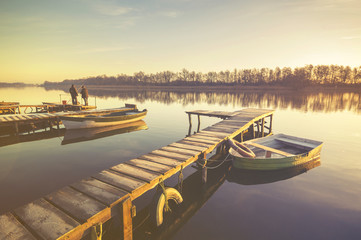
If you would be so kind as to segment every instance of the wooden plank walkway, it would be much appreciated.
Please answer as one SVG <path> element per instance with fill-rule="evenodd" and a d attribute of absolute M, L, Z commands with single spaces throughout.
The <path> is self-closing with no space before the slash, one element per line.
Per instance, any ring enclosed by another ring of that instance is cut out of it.
<path fill-rule="evenodd" d="M 0 124 L 12 122 L 29 121 L 34 120 L 49 119 L 56 118 L 60 116 L 75 115 L 82 115 L 92 113 L 102 113 L 118 111 L 119 109 L 130 110 L 134 108 L 121 107 L 121 108 L 104 109 L 100 110 L 77 111 L 60 112 L 50 113 L 43 113 L 23 114 L 15 114 L 17 115 L 12 114 L 4 115 L 0 115 Z"/>
<path fill-rule="evenodd" d="M 60 120 L 60 116 L 77 115 L 90 114 L 104 113 L 108 113 L 121 110 L 131 110 L 137 107 L 134 105 L 129 105 L 127 103 L 125 107 L 117 108 L 96 110 L 78 111 L 57 112 L 51 113 L 42 113 L 20 114 L 14 114 L 0 115 L 0 135 L 3 135 L 1 129 L 5 129 L 9 131 L 11 127 L 13 134 L 18 135 L 20 131 L 20 127 L 29 126 L 42 125 L 41 129 L 51 128 L 56 125 L 59 130 Z"/>
<path fill-rule="evenodd" d="M 134 213 L 132 206 L 132 201 L 152 189 L 165 180 L 199 159 L 203 159 L 216 148 L 223 145 L 228 138 L 233 138 L 246 131 L 255 123 L 263 122 L 266 117 L 272 118 L 274 110 L 254 109 L 244 109 L 222 121 L 204 129 L 193 135 L 134 159 L 127 161 L 63 188 L 48 195 L 0 216 L 0 239 L 79 239 L 89 233 L 95 236 L 97 227 L 117 215 L 122 217 L 124 239 L 132 239 L 132 217 Z M 208 115 L 216 115 L 209 111 Z"/>

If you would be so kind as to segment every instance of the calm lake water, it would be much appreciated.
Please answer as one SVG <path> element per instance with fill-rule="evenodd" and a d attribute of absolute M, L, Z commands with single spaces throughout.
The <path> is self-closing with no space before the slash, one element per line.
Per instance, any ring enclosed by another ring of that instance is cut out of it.
<path fill-rule="evenodd" d="M 180 224 L 154 232 L 145 225 L 149 219 L 137 229 L 139 238 L 156 238 L 164 234 L 164 238 L 181 239 L 361 239 L 361 96 L 356 93 L 329 93 L 304 95 L 300 93 L 275 94 L 271 93 L 193 93 L 150 91 L 129 92 L 121 91 L 90 91 L 89 104 L 93 105 L 96 99 L 98 109 L 124 106 L 124 103 L 136 103 L 139 109 L 149 109 L 148 116 L 144 119 L 147 129 L 113 135 L 88 141 L 75 142 L 61 145 L 64 138 L 64 131 L 51 138 L 7 145 L 0 147 L 0 214 L 34 200 L 67 185 L 125 161 L 184 138 L 188 131 L 188 117 L 184 111 L 199 109 L 233 111 L 248 107 L 275 109 L 273 125 L 273 132 L 286 134 L 323 141 L 324 145 L 321 155 L 321 165 L 313 168 L 304 173 L 260 176 L 247 172 L 238 180 L 230 179 L 224 170 L 209 171 L 208 176 L 216 176 L 205 186 L 201 186 L 199 172 L 192 167 L 187 168 L 184 190 L 186 208 Z M 0 90 L 0 101 L 15 101 L 24 104 L 41 104 L 41 102 L 59 102 L 60 94 L 66 94 L 60 90 L 46 90 L 42 88 L 25 88 L 21 89 L 4 88 Z M 202 129 L 221 120 L 219 119 L 202 117 Z M 140 210 L 137 222 L 142 222 Z"/>

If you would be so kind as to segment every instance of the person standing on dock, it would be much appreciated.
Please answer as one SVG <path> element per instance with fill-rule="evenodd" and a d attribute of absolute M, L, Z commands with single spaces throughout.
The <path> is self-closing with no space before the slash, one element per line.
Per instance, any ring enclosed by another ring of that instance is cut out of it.
<path fill-rule="evenodd" d="M 84 105 L 87 106 L 88 106 L 88 91 L 87 89 L 84 85 L 80 88 L 82 88 L 81 91 L 82 98 L 84 99 Z"/>
<path fill-rule="evenodd" d="M 71 87 L 69 90 L 70 93 L 72 98 L 72 103 L 73 105 L 77 105 L 77 100 L 78 92 L 73 83 Z"/>

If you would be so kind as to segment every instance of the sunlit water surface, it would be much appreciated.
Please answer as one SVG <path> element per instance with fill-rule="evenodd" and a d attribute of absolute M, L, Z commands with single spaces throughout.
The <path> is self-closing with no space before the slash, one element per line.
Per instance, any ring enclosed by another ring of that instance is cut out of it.
<path fill-rule="evenodd" d="M 359 94 L 316 95 L 302 98 L 286 96 L 273 95 L 195 94 L 164 93 L 156 92 L 151 94 L 145 92 L 116 94 L 112 92 L 108 97 L 106 93 L 98 94 L 96 101 L 98 109 L 124 106 L 124 103 L 136 103 L 140 109 L 147 108 L 149 112 L 145 120 L 148 129 L 110 136 L 94 140 L 62 145 L 63 136 L 48 139 L 8 145 L 0 148 L 0 214 L 34 200 L 67 185 L 125 161 L 184 138 L 188 131 L 188 118 L 184 111 L 199 109 L 233 111 L 248 107 L 275 109 L 273 125 L 273 132 L 286 134 L 323 141 L 324 145 L 321 155 L 321 165 L 304 173 L 285 180 L 262 184 L 248 185 L 224 181 L 209 199 L 176 231 L 171 234 L 173 239 L 361 239 L 361 120 Z M 1 101 L 16 101 L 22 104 L 41 104 L 41 102 L 59 102 L 60 94 L 66 94 L 59 90 L 46 91 L 42 88 L 25 88 L 21 89 L 5 88 L 0 89 Z M 203 117 L 201 129 L 219 121 L 220 119 Z M 91 95 L 90 104 L 95 104 L 95 99 Z"/>

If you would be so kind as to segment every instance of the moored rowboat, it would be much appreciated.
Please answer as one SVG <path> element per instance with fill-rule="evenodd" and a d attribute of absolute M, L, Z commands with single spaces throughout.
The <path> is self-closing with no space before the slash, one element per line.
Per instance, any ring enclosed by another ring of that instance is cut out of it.
<path fill-rule="evenodd" d="M 66 129 L 70 129 L 87 128 L 100 127 L 116 125 L 121 124 L 138 121 L 143 119 L 147 115 L 147 110 L 140 111 L 137 109 L 132 109 L 128 110 L 123 110 L 109 113 L 95 114 L 78 115 L 68 116 L 64 116 L 60 117 Z"/>
<path fill-rule="evenodd" d="M 232 162 L 234 167 L 242 169 L 257 170 L 274 170 L 297 166 L 313 160 L 320 156 L 320 152 L 323 144 L 322 142 L 281 134 L 277 134 L 275 135 L 243 142 L 242 145 L 251 150 L 255 155 L 255 157 L 250 157 L 244 154 L 242 156 L 242 151 L 236 147 L 239 144 L 234 140 L 230 140 L 232 146 L 229 151 L 233 158 Z"/>

